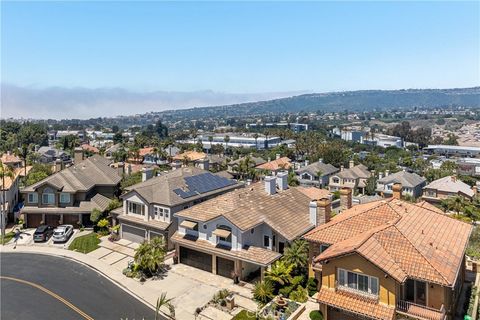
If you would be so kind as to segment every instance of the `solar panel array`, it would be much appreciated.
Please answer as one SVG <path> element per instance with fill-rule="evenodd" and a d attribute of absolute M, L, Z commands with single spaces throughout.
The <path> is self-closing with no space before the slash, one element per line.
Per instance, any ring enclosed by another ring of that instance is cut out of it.
<path fill-rule="evenodd" d="M 226 178 L 218 176 L 208 172 L 209 173 L 204 173 L 194 176 L 185 177 L 185 181 L 188 189 L 184 190 L 179 188 L 172 190 L 179 196 L 184 199 L 197 195 L 210 192 L 219 189 L 236 184 L 236 182 Z"/>

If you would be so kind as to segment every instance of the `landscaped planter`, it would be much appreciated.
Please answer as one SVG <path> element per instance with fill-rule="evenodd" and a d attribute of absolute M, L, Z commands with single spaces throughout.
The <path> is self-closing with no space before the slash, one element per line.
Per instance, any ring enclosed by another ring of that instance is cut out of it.
<path fill-rule="evenodd" d="M 284 298 L 281 296 L 277 296 L 260 310 L 260 315 L 266 318 L 270 316 L 274 319 L 285 320 L 295 320 L 302 314 L 305 309 L 305 304 L 301 304 L 292 300 Z"/>

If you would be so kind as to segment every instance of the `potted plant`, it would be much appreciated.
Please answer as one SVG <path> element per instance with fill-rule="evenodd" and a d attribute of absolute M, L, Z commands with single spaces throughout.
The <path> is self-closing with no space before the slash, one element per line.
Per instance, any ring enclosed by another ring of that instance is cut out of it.
<path fill-rule="evenodd" d="M 173 260 L 173 262 L 174 264 L 178 264 L 179 260 L 179 258 L 176 251 L 175 252 L 172 258 Z"/>
<path fill-rule="evenodd" d="M 239 282 L 240 275 L 234 271 L 233 270 L 231 274 L 234 284 L 238 284 L 240 281 Z"/>

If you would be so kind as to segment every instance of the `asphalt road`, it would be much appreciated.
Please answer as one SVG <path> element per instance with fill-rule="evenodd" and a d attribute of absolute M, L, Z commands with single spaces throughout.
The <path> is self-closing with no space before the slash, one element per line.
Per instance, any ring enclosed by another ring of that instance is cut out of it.
<path fill-rule="evenodd" d="M 153 310 L 123 290 L 101 275 L 89 268 L 68 259 L 37 254 L 3 253 L 0 257 L 0 319 L 40 320 L 45 319 L 53 320 L 58 319 L 66 320 L 73 319 L 85 320 L 98 319 L 127 320 L 154 319 L 155 315 Z"/>

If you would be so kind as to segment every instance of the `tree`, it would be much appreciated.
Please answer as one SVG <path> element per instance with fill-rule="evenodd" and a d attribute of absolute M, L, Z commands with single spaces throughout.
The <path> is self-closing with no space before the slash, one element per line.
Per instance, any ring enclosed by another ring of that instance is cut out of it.
<path fill-rule="evenodd" d="M 34 163 L 30 171 L 27 176 L 26 183 L 27 186 L 31 185 L 40 181 L 52 174 L 51 167 L 47 165 L 36 163 Z"/>
<path fill-rule="evenodd" d="M 265 271 L 265 279 L 272 282 L 273 284 L 282 286 L 291 282 L 292 278 L 291 274 L 293 269 L 293 265 L 288 264 L 285 260 L 279 260 L 272 264 L 270 269 Z"/>
<path fill-rule="evenodd" d="M 99 209 L 95 208 L 91 211 L 90 217 L 90 221 L 94 223 L 95 224 L 99 221 L 102 216 L 102 212 Z"/>
<path fill-rule="evenodd" d="M 155 237 L 149 241 L 144 242 L 135 250 L 134 261 L 142 271 L 148 275 L 152 275 L 158 271 L 159 267 L 163 264 L 165 256 L 166 251 L 164 239 L 163 237 Z"/>
<path fill-rule="evenodd" d="M 254 286 L 253 292 L 253 296 L 254 300 L 258 302 L 261 306 L 266 304 L 273 299 L 274 296 L 273 291 L 274 289 L 272 283 L 268 281 L 265 281 L 261 282 L 256 282 Z"/>
<path fill-rule="evenodd" d="M 212 149 L 213 136 L 209 135 L 211 136 L 208 136 L 209 146 L 210 147 L 209 152 L 211 155 Z"/>
<path fill-rule="evenodd" d="M 170 303 L 171 305 L 172 298 L 167 298 L 166 295 L 168 295 L 164 291 L 158 299 L 157 298 L 156 307 L 155 320 L 160 319 L 160 309 L 164 306 L 169 307 Z"/>
<path fill-rule="evenodd" d="M 295 173 L 296 172 L 290 171 L 288 174 L 287 178 L 287 182 L 289 186 L 294 187 L 299 185 L 299 182 Z"/>
<path fill-rule="evenodd" d="M 449 135 L 448 133 L 448 137 L 444 142 L 444 144 L 449 145 L 458 145 L 457 136 L 451 133 Z"/>
<path fill-rule="evenodd" d="M 24 143 L 21 147 L 20 150 L 20 157 L 22 158 L 24 166 L 24 176 L 26 180 L 27 172 L 27 159 L 30 153 L 30 150 L 28 145 Z"/>
<path fill-rule="evenodd" d="M 365 193 L 368 195 L 375 195 L 376 191 L 377 182 L 377 178 L 376 175 L 372 174 L 366 181 Z"/>
<path fill-rule="evenodd" d="M 306 269 L 308 262 L 308 242 L 302 239 L 298 239 L 293 241 L 291 245 L 287 247 L 284 254 L 283 259 L 288 265 L 292 265 L 294 270 L 296 271 L 295 274 L 299 274 Z"/>
<path fill-rule="evenodd" d="M 258 144 L 257 142 L 259 137 L 258 133 L 254 133 L 253 138 L 254 136 L 255 142 L 255 147 L 257 151 L 258 149 Z"/>
<path fill-rule="evenodd" d="M 225 145 L 225 149 L 227 152 L 228 148 L 228 142 L 230 141 L 230 137 L 227 135 L 226 134 L 224 138 Z"/>

